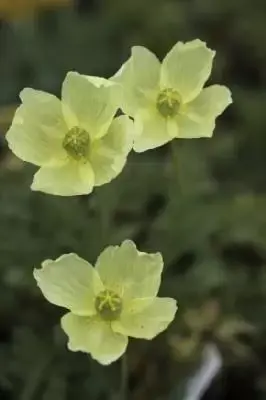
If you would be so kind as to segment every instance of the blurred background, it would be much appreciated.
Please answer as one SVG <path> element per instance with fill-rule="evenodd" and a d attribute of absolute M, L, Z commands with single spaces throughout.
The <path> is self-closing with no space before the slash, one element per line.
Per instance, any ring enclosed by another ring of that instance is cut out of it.
<path fill-rule="evenodd" d="M 16 0 L 0 0 L 0 400 L 26 400 L 119 399 L 120 362 L 104 368 L 82 353 L 72 353 L 66 350 L 66 339 L 58 324 L 63 311 L 45 301 L 33 281 L 32 270 L 47 258 L 55 258 L 66 252 L 75 252 L 92 262 L 107 244 L 118 244 L 126 238 L 132 238 L 142 251 L 162 251 L 166 266 L 161 294 L 174 297 L 179 301 L 179 312 L 170 329 L 151 342 L 132 340 L 128 352 L 129 376 L 129 399 L 140 400 L 266 400 L 266 113 L 266 4 L 264 0 Z M 88 197 L 60 198 L 31 192 L 29 187 L 35 168 L 16 159 L 7 149 L 5 135 L 19 101 L 18 93 L 26 86 L 51 92 L 60 96 L 60 87 L 67 71 L 72 70 L 91 75 L 110 77 L 129 56 L 131 46 L 137 44 L 147 46 L 161 58 L 178 40 L 185 41 L 195 38 L 203 39 L 217 52 L 211 82 L 228 85 L 233 93 L 234 104 L 219 118 L 213 139 L 176 141 L 174 155 L 169 145 L 140 155 L 132 153 L 122 174 L 109 185 L 102 186 Z"/>

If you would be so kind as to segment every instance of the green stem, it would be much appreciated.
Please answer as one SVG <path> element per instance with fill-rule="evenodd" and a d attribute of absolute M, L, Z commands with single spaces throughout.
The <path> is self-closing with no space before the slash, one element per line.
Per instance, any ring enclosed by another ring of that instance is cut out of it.
<path fill-rule="evenodd" d="M 36 393 L 38 388 L 45 376 L 45 373 L 52 360 L 53 355 L 49 354 L 44 357 L 44 358 L 40 360 L 39 364 L 35 367 L 33 371 L 28 378 L 22 391 L 20 398 L 20 400 L 32 400 L 34 397 Z"/>
<path fill-rule="evenodd" d="M 176 182 L 179 187 L 180 191 L 181 189 L 180 168 L 179 157 L 178 153 L 179 149 L 178 147 L 179 147 L 176 142 L 177 142 L 176 140 L 172 140 L 170 144 L 171 148 L 171 152 L 172 164 L 173 165 L 172 169 L 174 177 L 174 182 Z"/>
<path fill-rule="evenodd" d="M 126 353 L 122 356 L 121 363 L 121 383 L 120 396 L 120 400 L 127 400 L 128 396 L 128 366 L 127 357 Z"/>

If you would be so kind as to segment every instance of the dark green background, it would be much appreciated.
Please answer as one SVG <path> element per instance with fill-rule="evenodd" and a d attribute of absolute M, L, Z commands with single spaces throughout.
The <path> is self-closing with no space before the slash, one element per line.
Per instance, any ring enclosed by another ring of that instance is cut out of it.
<path fill-rule="evenodd" d="M 162 58 L 176 42 L 200 38 L 217 51 L 211 82 L 228 85 L 232 90 L 234 103 L 217 121 L 214 137 L 210 139 L 176 141 L 172 150 L 170 145 L 142 154 L 131 154 L 123 173 L 110 184 L 99 188 L 89 197 L 61 198 L 31 192 L 29 187 L 35 167 L 14 162 L 2 140 L 0 173 L 0 399 L 29 400 L 115 399 L 119 385 L 119 362 L 108 368 L 102 367 L 82 353 L 70 353 L 65 349 L 66 340 L 57 323 L 63 311 L 44 301 L 33 280 L 32 269 L 44 260 L 72 251 L 93 262 L 104 247 L 131 237 L 143 251 L 162 251 L 166 266 L 161 294 L 175 297 L 180 304 L 177 319 L 169 331 L 152 342 L 132 341 L 128 351 L 131 398 L 139 400 L 182 399 L 182 385 L 197 364 L 203 343 L 215 340 L 223 355 L 226 368 L 234 368 L 252 379 L 252 386 L 258 391 L 260 400 L 265 399 L 266 299 L 266 86 L 266 0 L 104 0 L 98 1 L 85 1 L 78 7 L 41 11 L 34 17 L 26 16 L 8 22 L 3 20 L 0 29 L 0 104 L 4 106 L 18 103 L 18 94 L 26 85 L 60 95 L 60 87 L 67 71 L 76 70 L 81 73 L 110 77 L 130 55 L 130 47 L 137 44 L 146 46 Z M 240 388 L 245 384 L 243 378 L 234 398 L 255 400 L 256 396 Z M 193 317 L 187 317 L 189 311 L 203 307 L 199 327 Z M 218 316 L 208 323 L 213 304 Z M 191 348 L 184 356 L 184 350 L 190 343 Z M 213 400 L 223 391 L 218 388 Z M 168 344 L 174 340 L 175 350 Z"/>

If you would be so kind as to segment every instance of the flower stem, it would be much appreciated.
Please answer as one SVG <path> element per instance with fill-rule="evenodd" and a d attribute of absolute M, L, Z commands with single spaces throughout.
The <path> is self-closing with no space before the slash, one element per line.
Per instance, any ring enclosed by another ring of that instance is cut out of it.
<path fill-rule="evenodd" d="M 37 391 L 44 378 L 46 371 L 50 364 L 52 360 L 53 355 L 51 354 L 46 354 L 39 362 L 35 367 L 32 373 L 26 381 L 25 385 L 19 398 L 21 400 L 31 400 L 34 398 Z"/>
<path fill-rule="evenodd" d="M 120 400 L 127 400 L 128 396 L 128 366 L 127 357 L 126 353 L 122 356 L 121 363 L 121 383 L 120 396 Z"/>
<path fill-rule="evenodd" d="M 181 186 L 180 171 L 180 167 L 178 151 L 179 151 L 178 146 L 175 140 L 172 140 L 170 144 L 171 148 L 171 155 L 172 163 L 173 167 L 172 168 L 173 172 L 174 180 L 178 186 L 180 191 L 181 191 Z"/>

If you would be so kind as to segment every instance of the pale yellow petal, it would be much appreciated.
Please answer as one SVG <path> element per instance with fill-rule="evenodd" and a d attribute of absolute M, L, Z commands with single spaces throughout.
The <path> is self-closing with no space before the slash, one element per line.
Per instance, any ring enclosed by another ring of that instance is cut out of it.
<path fill-rule="evenodd" d="M 12 124 L 6 136 L 7 141 L 10 148 L 17 156 L 23 160 L 39 166 L 52 165 L 59 165 L 63 163 L 66 156 L 62 146 L 62 139 L 67 129 L 66 125 L 63 118 L 60 101 L 54 96 L 47 93 L 30 89 L 24 89 L 20 94 L 23 103 L 16 111 Z"/>
<path fill-rule="evenodd" d="M 197 122 L 185 115 L 181 115 L 176 118 L 176 120 L 178 127 L 178 138 L 186 139 L 199 138 L 204 137 L 208 138 L 212 137 L 215 126 L 215 120 L 206 120 L 202 122 Z"/>
<path fill-rule="evenodd" d="M 61 167 L 43 167 L 35 174 L 31 189 L 35 191 L 39 191 L 55 195 L 64 196 L 70 196 L 88 194 L 92 192 L 94 185 L 94 173 L 90 163 L 85 163 L 73 161 L 69 161 Z"/>
<path fill-rule="evenodd" d="M 121 116 L 114 119 L 110 126 L 106 135 L 92 144 L 90 155 L 90 160 L 95 176 L 95 185 L 98 186 L 109 182 L 117 176 L 122 170 L 126 162 L 128 154 L 132 148 L 133 142 L 133 122 L 127 116 Z"/>
<path fill-rule="evenodd" d="M 103 365 L 108 365 L 121 357 L 126 350 L 128 342 L 128 338 L 126 336 L 113 332 L 109 323 L 103 321 L 96 317 L 89 318 L 79 317 L 71 313 L 64 316 L 61 320 L 61 325 L 63 329 L 68 336 L 69 337 L 68 348 L 73 351 L 80 351 L 88 353 L 96 360 Z"/>
<path fill-rule="evenodd" d="M 92 140 L 102 137 L 107 131 L 116 112 L 118 107 L 114 100 L 113 87 L 116 85 L 100 85 L 87 78 L 85 75 L 81 75 L 75 72 L 69 72 L 66 77 L 62 89 L 62 102 L 67 105 L 70 110 L 75 116 L 79 127 L 86 130 L 89 134 Z M 69 118 L 69 112 L 65 112 L 65 116 L 68 120 L 68 123 L 74 122 L 73 118 Z"/>
<path fill-rule="evenodd" d="M 97 87 L 101 87 L 103 86 L 111 88 L 112 103 L 115 105 L 117 109 L 120 108 L 121 102 L 121 93 L 122 95 L 121 89 L 121 85 L 110 79 L 106 79 L 101 77 L 86 75 L 86 78 Z"/>
<path fill-rule="evenodd" d="M 134 77 L 135 82 L 139 85 L 140 88 L 144 88 L 147 90 L 152 90 L 157 88 L 159 83 L 160 73 L 160 63 L 156 56 L 150 51 L 146 48 L 142 46 L 134 46 L 132 49 L 132 66 Z"/>
<path fill-rule="evenodd" d="M 152 149 L 159 147 L 172 140 L 173 138 L 178 136 L 178 126 L 174 119 L 172 120 L 161 117 L 156 111 L 152 112 L 144 112 L 137 114 L 134 122 L 135 126 L 135 134 L 133 147 L 134 151 L 139 152 L 143 152 L 147 150 Z"/>
<path fill-rule="evenodd" d="M 20 93 L 20 97 L 24 106 L 23 110 L 23 114 L 24 118 L 28 118 L 36 123 L 36 125 L 40 125 L 45 133 L 52 138 L 58 137 L 61 139 L 65 134 L 67 127 L 64 118 L 62 108 L 62 104 L 60 100 L 55 96 L 51 94 L 41 91 L 35 90 L 30 88 L 26 88 Z"/>
<path fill-rule="evenodd" d="M 71 253 L 62 256 L 56 260 L 46 260 L 42 265 L 42 269 L 34 269 L 34 276 L 40 289 L 47 300 L 56 305 L 67 308 L 79 315 L 94 315 L 96 312 L 94 304 L 95 295 L 104 288 L 97 272 L 89 263 L 76 255 L 76 254 Z"/>
<path fill-rule="evenodd" d="M 162 64 L 161 77 L 161 82 L 162 88 L 171 88 L 177 90 L 181 97 L 183 102 L 186 103 L 194 99 L 201 91 L 211 72 L 213 59 L 215 52 L 209 49 L 204 42 L 199 40 L 195 40 L 186 43 L 178 42 L 166 56 Z"/>
<path fill-rule="evenodd" d="M 167 328 L 169 324 L 173 321 L 177 309 L 176 300 L 169 298 L 155 298 L 151 304 L 140 312 L 135 312 L 134 308 L 129 312 L 122 313 L 121 318 L 118 320 L 112 322 L 112 328 L 117 332 L 131 337 L 147 339 L 152 339 Z"/>
<path fill-rule="evenodd" d="M 136 46 L 132 48 L 132 53 L 129 59 L 120 69 L 112 79 L 114 81 L 122 85 L 122 91 L 121 108 L 127 115 L 135 116 L 136 112 L 141 108 L 149 106 L 155 99 L 158 92 L 160 75 L 160 62 L 154 54 L 144 47 L 140 46 Z"/>
<path fill-rule="evenodd" d="M 110 87 L 117 87 L 117 86 L 112 80 L 101 77 L 88 75 L 83 75 L 81 76 L 85 76 L 88 81 L 92 83 L 97 87 L 105 86 Z"/>
<path fill-rule="evenodd" d="M 61 318 L 61 327 L 68 337 L 68 349 L 72 351 L 80 351 L 90 353 L 90 337 L 88 333 L 90 330 L 90 323 L 94 317 L 84 316 L 79 316 L 70 312 L 66 314 Z"/>
<path fill-rule="evenodd" d="M 192 119 L 199 122 L 203 122 L 207 119 L 214 119 L 222 113 L 232 102 L 231 92 L 227 87 L 219 85 L 214 85 L 207 88 L 203 89 L 201 93 L 192 102 L 187 105 L 186 110 L 186 114 Z"/>
<path fill-rule="evenodd" d="M 138 298 L 155 297 L 158 292 L 161 280 L 161 275 L 163 267 L 163 260 L 160 253 L 153 253 L 149 254 L 138 251 L 134 243 L 130 240 L 126 240 L 119 246 L 111 246 L 106 248 L 97 259 L 96 268 L 105 286 L 109 289 L 113 290 L 126 299 L 133 298 Z"/>

